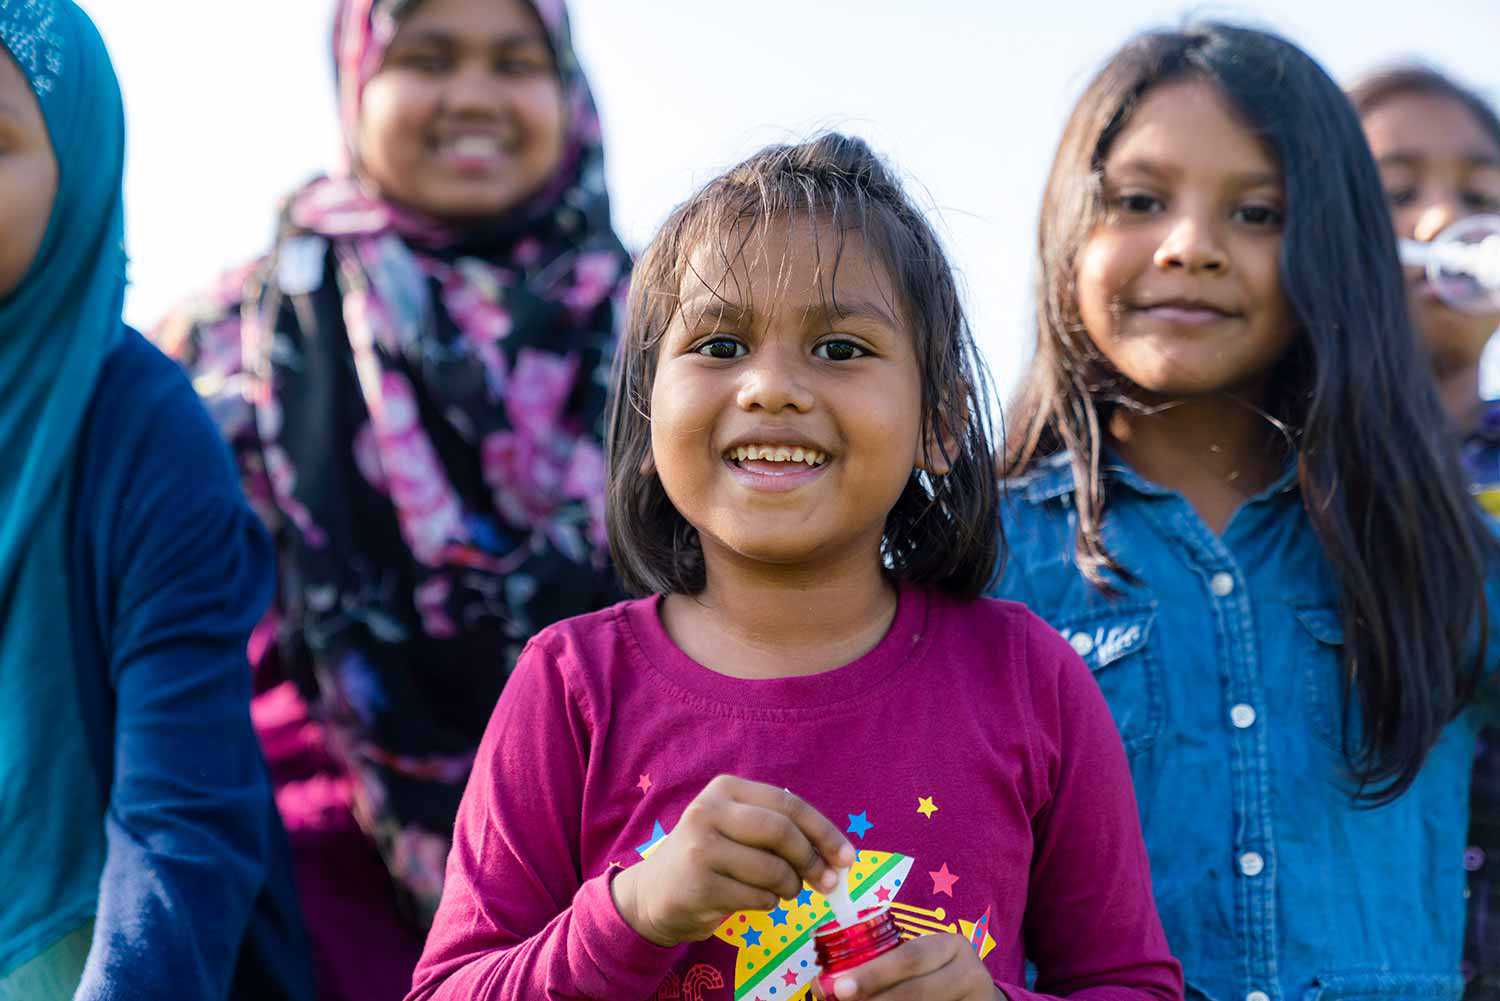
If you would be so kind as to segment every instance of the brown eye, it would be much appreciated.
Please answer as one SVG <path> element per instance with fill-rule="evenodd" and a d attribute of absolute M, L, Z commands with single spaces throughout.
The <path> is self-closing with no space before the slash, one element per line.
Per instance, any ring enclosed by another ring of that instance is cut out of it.
<path fill-rule="evenodd" d="M 823 342 L 814 349 L 815 356 L 832 361 L 848 361 L 869 354 L 862 347 L 848 340 L 837 339 Z"/>
<path fill-rule="evenodd" d="M 1269 206 L 1259 205 L 1246 205 L 1236 210 L 1236 218 L 1250 225 L 1255 226 L 1267 227 L 1280 225 L 1282 221 L 1282 213 L 1277 209 Z"/>
<path fill-rule="evenodd" d="M 414 50 L 398 54 L 389 60 L 390 65 L 422 74 L 437 75 L 449 71 L 452 66 L 452 60 L 447 54 L 434 50 Z"/>
<path fill-rule="evenodd" d="M 1159 210 L 1162 206 L 1161 201 L 1154 196 L 1141 193 L 1131 193 L 1119 196 L 1116 201 L 1117 208 L 1124 214 L 1137 215 L 1149 214 Z"/>
<path fill-rule="evenodd" d="M 731 360 L 742 356 L 747 353 L 743 344 L 733 338 L 725 337 L 714 337 L 698 346 L 697 353 L 718 360 Z"/>

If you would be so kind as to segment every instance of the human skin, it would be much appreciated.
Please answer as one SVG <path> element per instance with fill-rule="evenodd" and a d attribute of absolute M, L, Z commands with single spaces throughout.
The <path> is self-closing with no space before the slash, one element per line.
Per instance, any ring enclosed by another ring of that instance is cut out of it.
<path fill-rule="evenodd" d="M 526 0 L 473 3 L 462 0 L 425 0 L 403 19 L 380 68 L 364 88 L 356 141 L 356 172 L 379 196 L 437 218 L 459 223 L 504 213 L 540 190 L 557 169 L 564 151 L 566 118 L 561 87 L 546 34 Z"/>
<path fill-rule="evenodd" d="M 21 284 L 44 239 L 58 187 L 59 170 L 44 117 L 28 82 L 8 53 L 0 47 L 0 301 L 9 296 Z"/>

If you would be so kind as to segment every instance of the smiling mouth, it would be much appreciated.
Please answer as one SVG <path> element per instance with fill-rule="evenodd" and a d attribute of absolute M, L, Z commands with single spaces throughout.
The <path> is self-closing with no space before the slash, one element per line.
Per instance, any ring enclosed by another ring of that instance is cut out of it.
<path fill-rule="evenodd" d="M 1135 312 L 1164 322 L 1188 325 L 1201 325 L 1234 318 L 1238 315 L 1209 304 L 1189 301 L 1169 301 L 1145 305 L 1139 305 L 1132 308 Z"/>
<path fill-rule="evenodd" d="M 440 155 L 471 163 L 480 162 L 496 162 L 510 154 L 510 145 L 497 136 L 491 135 L 468 133 L 437 139 L 431 144 L 434 151 Z"/>
<path fill-rule="evenodd" d="M 775 474 L 779 472 L 790 472 L 800 465 L 810 468 L 822 467 L 829 460 L 827 454 L 819 450 L 802 446 L 744 445 L 729 449 L 724 454 L 725 459 L 739 468 L 749 468 L 744 463 L 755 462 L 757 471 Z M 785 470 L 766 468 L 767 464 L 787 466 Z"/>

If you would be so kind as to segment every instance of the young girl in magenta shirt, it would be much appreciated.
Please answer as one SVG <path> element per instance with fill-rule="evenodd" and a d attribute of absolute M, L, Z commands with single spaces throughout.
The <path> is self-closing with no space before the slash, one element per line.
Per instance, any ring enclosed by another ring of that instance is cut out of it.
<path fill-rule="evenodd" d="M 1124 753 L 1100 694 L 1073 649 L 1019 605 L 980 599 L 998 550 L 985 386 L 946 259 L 931 229 L 887 169 L 861 141 L 832 134 L 800 146 L 768 148 L 714 181 L 673 214 L 637 266 L 626 342 L 615 373 L 610 459 L 611 544 L 623 578 L 645 598 L 545 629 L 527 647 L 490 723 L 459 816 L 443 896 L 410 999 L 805 997 L 816 972 L 811 933 L 830 917 L 823 895 L 845 867 L 856 906 L 889 906 L 908 941 L 836 982 L 837 998 L 1175 999 L 1182 987 L 1156 918 Z M 1028 958 L 1037 966 L 1035 992 L 1021 987 Z"/>

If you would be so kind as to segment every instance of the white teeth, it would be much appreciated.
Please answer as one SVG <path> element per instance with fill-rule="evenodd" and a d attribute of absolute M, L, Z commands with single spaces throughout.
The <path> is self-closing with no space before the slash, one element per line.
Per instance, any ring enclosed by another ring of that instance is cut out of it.
<path fill-rule="evenodd" d="M 498 140 L 491 136 L 465 135 L 453 139 L 449 144 L 452 151 L 456 154 L 462 156 L 487 157 L 494 157 L 499 155 L 501 151 L 501 146 Z"/>
<path fill-rule="evenodd" d="M 759 460 L 764 461 L 805 463 L 811 467 L 820 466 L 828 460 L 824 453 L 811 448 L 761 445 L 736 446 L 730 450 L 729 457 L 736 461 Z"/>

